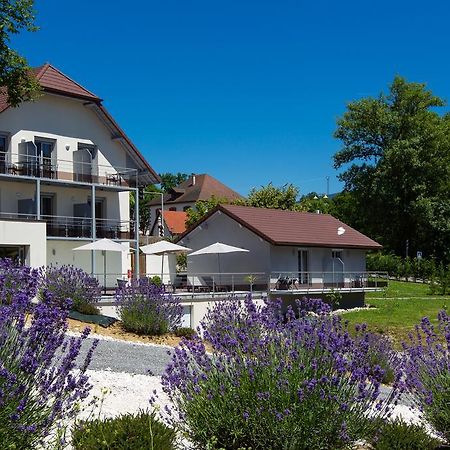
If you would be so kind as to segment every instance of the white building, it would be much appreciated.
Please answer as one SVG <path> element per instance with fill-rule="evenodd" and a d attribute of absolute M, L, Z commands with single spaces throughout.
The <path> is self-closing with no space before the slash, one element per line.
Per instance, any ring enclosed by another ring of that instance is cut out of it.
<path fill-rule="evenodd" d="M 266 291 L 276 297 L 293 296 L 321 297 L 334 291 L 340 292 L 347 300 L 349 304 L 359 304 L 364 301 L 364 291 L 378 288 L 377 283 L 366 271 L 366 250 L 380 249 L 381 245 L 333 217 L 329 215 L 230 205 L 219 205 L 199 222 L 180 236 L 177 243 L 196 250 L 218 242 L 249 250 L 248 253 L 213 254 L 188 257 L 187 277 L 202 285 L 208 284 L 213 279 L 215 285 L 224 284 L 227 291 L 247 290 L 251 278 L 254 290 Z"/>
<path fill-rule="evenodd" d="M 89 271 L 103 272 L 103 259 L 101 254 L 94 256 L 89 252 L 73 252 L 72 249 L 87 242 L 106 237 L 138 248 L 137 224 L 130 220 L 129 196 L 140 185 L 159 182 L 158 176 L 103 106 L 101 99 L 47 63 L 34 71 L 44 93 L 36 102 L 26 102 L 15 108 L 9 107 L 5 95 L 0 95 L 0 256 L 18 257 L 31 266 L 72 264 Z M 108 284 L 114 285 L 115 279 L 132 267 L 132 261 L 131 254 L 108 253 Z M 138 261 L 132 269 L 140 270 Z"/>

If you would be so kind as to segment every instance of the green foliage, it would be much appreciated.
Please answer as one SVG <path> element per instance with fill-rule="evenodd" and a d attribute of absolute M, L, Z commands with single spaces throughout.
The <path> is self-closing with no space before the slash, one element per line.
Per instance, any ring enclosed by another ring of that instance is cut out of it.
<path fill-rule="evenodd" d="M 196 223 L 200 220 L 210 211 L 220 204 L 226 204 L 230 203 L 228 199 L 224 198 L 218 198 L 214 196 L 207 200 L 200 200 L 196 201 L 195 205 L 187 210 L 187 215 L 186 226 L 189 227 Z"/>
<path fill-rule="evenodd" d="M 172 189 L 185 181 L 189 178 L 189 175 L 185 173 L 181 173 L 179 172 L 175 174 L 173 173 L 165 173 L 159 174 L 159 175 L 161 179 L 160 187 L 161 185 L 161 190 L 166 193 L 170 191 Z"/>
<path fill-rule="evenodd" d="M 339 291 L 332 289 L 331 290 L 327 295 L 326 293 L 326 299 L 331 305 L 333 309 L 337 309 L 340 305 L 340 303 L 342 299 L 342 295 Z"/>
<path fill-rule="evenodd" d="M 40 89 L 39 84 L 33 75 L 24 57 L 20 56 L 17 52 L 9 47 L 12 36 L 18 34 L 23 30 L 32 32 L 37 30 L 34 24 L 35 16 L 33 8 L 33 0 L 5 0 L 0 2 L 0 86 L 6 88 L 9 104 L 14 107 L 19 105 L 22 101 L 34 100 L 39 95 Z"/>
<path fill-rule="evenodd" d="M 430 450 L 435 449 L 439 446 L 440 442 L 429 435 L 423 426 L 410 424 L 398 419 L 392 422 L 387 422 L 382 425 L 380 431 L 372 443 L 374 450 Z"/>
<path fill-rule="evenodd" d="M 126 414 L 114 418 L 98 419 L 80 422 L 75 425 L 73 432 L 72 445 L 75 450 L 175 450 L 176 433 L 173 429 L 168 427 L 158 420 L 154 411 L 150 412 L 146 411 L 140 411 L 136 415 Z"/>
<path fill-rule="evenodd" d="M 150 283 L 151 283 L 159 287 L 161 287 L 162 283 L 161 277 L 156 275 L 150 278 Z"/>
<path fill-rule="evenodd" d="M 246 206 L 265 208 L 269 208 L 298 211 L 302 210 L 298 202 L 299 189 L 291 184 L 287 184 L 281 187 L 275 187 L 271 183 L 258 189 L 254 188 L 251 190 L 247 199 L 238 199 L 231 202 L 225 198 L 218 198 L 213 196 L 207 200 L 201 200 L 196 202 L 194 207 L 187 210 L 187 217 L 186 226 L 189 227 L 197 222 L 210 211 L 220 204 L 232 204 Z"/>
<path fill-rule="evenodd" d="M 435 96 L 421 83 L 411 83 L 397 76 L 391 84 L 388 95 L 382 94 L 377 98 L 366 98 L 350 103 L 347 110 L 339 120 L 335 136 L 342 141 L 343 148 L 334 155 L 334 168 L 343 169 L 339 178 L 345 182 L 345 193 L 337 201 L 337 216 L 352 226 L 384 244 L 387 249 L 404 255 L 408 243 L 410 254 L 420 250 L 441 260 L 450 260 L 450 182 L 450 115 L 439 115 L 436 109 L 444 105 L 444 101 Z"/>
<path fill-rule="evenodd" d="M 315 191 L 301 197 L 299 204 L 299 209 L 306 212 L 311 212 L 313 213 L 319 211 L 324 214 L 329 214 L 334 215 L 335 206 L 334 201 L 329 198 L 325 196 L 318 195 Z"/>
<path fill-rule="evenodd" d="M 178 337 L 184 337 L 188 339 L 190 339 L 197 335 L 196 331 L 194 329 L 187 327 L 180 327 L 182 328 L 177 328 L 175 331 L 175 335 Z"/>
<path fill-rule="evenodd" d="M 187 254 L 185 253 L 181 253 L 177 255 L 176 256 L 176 261 L 177 271 L 178 271 L 182 272 L 187 270 Z"/>
<path fill-rule="evenodd" d="M 150 230 L 151 223 L 150 210 L 149 202 L 156 198 L 160 199 L 161 195 L 152 194 L 152 192 L 163 192 L 154 185 L 150 184 L 152 185 L 147 185 L 144 189 L 144 195 L 140 198 L 139 207 L 139 229 L 143 234 L 147 234 Z M 135 218 L 135 196 L 134 192 L 130 192 L 130 210 L 133 221 Z"/>

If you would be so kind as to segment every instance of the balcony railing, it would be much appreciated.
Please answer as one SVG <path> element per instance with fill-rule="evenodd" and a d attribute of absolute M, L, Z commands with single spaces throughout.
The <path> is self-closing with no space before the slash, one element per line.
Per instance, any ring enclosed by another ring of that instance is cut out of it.
<path fill-rule="evenodd" d="M 116 167 L 91 163 L 73 161 L 32 155 L 16 154 L 12 154 L 8 152 L 0 152 L 0 174 L 37 178 L 98 184 L 114 186 L 137 187 L 137 169 Z"/>
<path fill-rule="evenodd" d="M 91 218 L 67 216 L 41 215 L 40 220 L 45 221 L 47 225 L 47 237 L 78 238 L 92 238 L 92 233 L 93 221 Z M 135 226 L 133 221 L 123 221 L 112 219 L 102 219 L 96 218 L 96 238 L 102 238 L 130 240 L 135 239 Z M 33 221 L 37 220 L 37 214 L 1 212 L 0 219 L 21 220 L 26 220 Z"/>
<path fill-rule="evenodd" d="M 166 292 L 173 293 L 187 298 L 218 297 L 222 298 L 231 295 L 245 295 L 251 292 L 257 294 L 286 295 L 284 294 L 303 295 L 323 293 L 328 293 L 334 290 L 344 292 L 355 292 L 381 290 L 387 287 L 388 282 L 387 273 L 383 272 L 347 272 L 343 273 L 329 272 L 294 272 L 258 273 L 174 273 L 164 272 L 162 278 Z M 116 288 L 128 282 L 127 274 L 107 273 L 96 274 L 100 284 L 109 292 L 113 292 Z M 161 272 L 157 273 L 149 273 L 140 276 L 144 281 L 156 277 L 161 278 Z M 341 280 L 336 279 L 338 274 Z M 334 275 L 335 281 L 331 281 Z M 302 278 L 303 282 L 298 281 Z"/>

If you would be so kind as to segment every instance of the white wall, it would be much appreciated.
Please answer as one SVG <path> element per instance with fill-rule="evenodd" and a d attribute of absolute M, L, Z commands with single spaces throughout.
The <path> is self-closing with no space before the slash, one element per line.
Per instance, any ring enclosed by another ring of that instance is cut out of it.
<path fill-rule="evenodd" d="M 84 105 L 86 101 L 49 94 L 46 93 L 35 102 L 27 102 L 22 104 L 17 108 L 9 108 L 0 115 L 0 131 L 11 133 L 11 148 L 13 153 L 17 153 L 18 145 L 22 140 L 33 141 L 37 137 L 56 139 L 56 155 L 58 159 L 72 161 L 73 152 L 77 150 L 78 143 L 95 144 L 98 148 L 98 164 L 118 168 L 124 168 L 130 165 L 131 161 L 126 156 L 126 151 L 120 142 L 111 139 L 112 133 L 100 119 L 92 109 Z M 68 151 L 65 146 L 69 146 Z"/>
<path fill-rule="evenodd" d="M 91 275 L 92 272 L 91 251 L 73 251 L 74 248 L 84 245 L 86 241 L 75 240 L 71 241 L 63 240 L 48 240 L 46 245 L 47 249 L 47 259 L 46 264 L 58 266 L 65 265 L 72 265 L 82 269 Z M 116 279 L 126 276 L 127 269 L 131 269 L 131 257 L 129 253 L 112 252 L 108 251 L 106 254 L 106 259 L 107 287 L 113 287 L 116 283 Z M 104 281 L 104 257 L 102 251 L 95 251 L 95 271 L 102 286 Z M 121 244 L 126 246 L 129 244 L 123 243 Z"/>
<path fill-rule="evenodd" d="M 232 253 L 220 255 L 220 271 L 222 274 L 227 273 L 243 273 L 248 275 L 254 273 L 270 273 L 270 245 L 254 233 L 243 227 L 223 213 L 217 212 L 201 225 L 202 229 L 198 227 L 180 242 L 180 244 L 193 249 L 194 251 L 214 243 L 219 242 L 249 250 L 249 253 Z M 188 253 L 188 273 L 203 273 L 205 274 L 218 272 L 218 255 L 202 255 L 190 257 Z M 222 277 L 221 282 L 229 284 L 229 280 L 223 279 L 227 277 Z"/>
<path fill-rule="evenodd" d="M 14 245 L 27 246 L 28 248 L 26 264 L 32 267 L 40 267 L 46 265 L 46 224 L 42 222 L 33 222 L 0 220 L 0 245 Z"/>

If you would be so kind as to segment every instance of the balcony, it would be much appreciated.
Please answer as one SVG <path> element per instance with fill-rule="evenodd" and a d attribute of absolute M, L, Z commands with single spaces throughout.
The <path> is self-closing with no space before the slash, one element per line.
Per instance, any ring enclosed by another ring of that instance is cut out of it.
<path fill-rule="evenodd" d="M 79 238 L 92 239 L 93 233 L 93 220 L 88 217 L 78 217 L 47 215 L 41 215 L 40 220 L 46 222 L 47 238 Z M 133 221 L 122 221 L 111 219 L 100 219 L 96 218 L 96 238 L 106 238 L 118 240 L 131 240 L 135 239 L 135 226 Z M 37 221 L 37 214 L 0 213 L 0 220 L 14 220 Z"/>
<path fill-rule="evenodd" d="M 98 184 L 108 186 L 117 186 L 127 188 L 133 188 L 137 186 L 138 180 L 138 173 L 137 169 L 115 167 L 88 162 L 74 161 L 50 158 L 37 155 L 23 154 L 12 154 L 8 152 L 0 152 L 0 175 L 6 175 L 13 178 L 18 177 L 36 178 L 47 180 L 54 180 L 77 183 Z"/>

